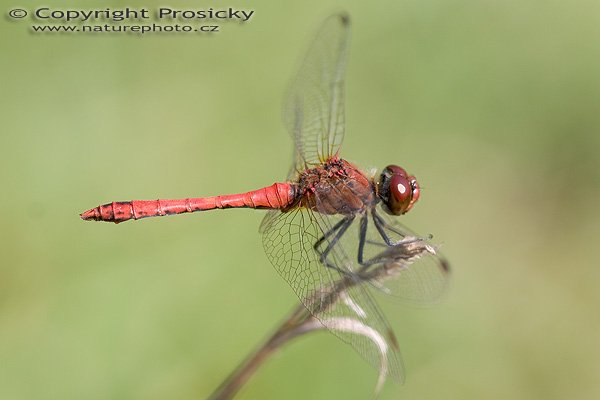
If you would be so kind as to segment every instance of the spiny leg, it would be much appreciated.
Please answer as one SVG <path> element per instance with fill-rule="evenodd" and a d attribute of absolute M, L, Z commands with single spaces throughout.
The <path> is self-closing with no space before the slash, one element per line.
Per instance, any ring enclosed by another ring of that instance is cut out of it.
<path fill-rule="evenodd" d="M 368 226 L 368 213 L 365 213 L 361 218 L 361 223 L 359 233 L 358 263 L 361 265 L 360 271 L 361 273 L 367 270 L 371 265 L 378 264 L 384 261 L 380 255 L 376 255 L 368 260 L 364 260 L 364 246 L 367 241 L 366 237 Z M 382 237 L 388 244 L 388 246 L 392 246 L 391 241 L 387 236 L 383 236 L 385 233 L 382 228 L 378 227 L 378 230 Z"/>
<path fill-rule="evenodd" d="M 388 223 L 373 209 L 372 211 L 375 224 L 380 234 L 386 243 L 390 246 L 395 246 L 402 242 L 405 242 L 407 235 L 415 240 L 431 240 L 434 236 L 430 234 L 423 237 L 418 236 L 410 231 L 404 232 L 392 226 Z M 403 240 L 395 241 L 391 240 L 385 231 L 386 229 L 400 236 Z"/>
<path fill-rule="evenodd" d="M 381 256 L 377 255 L 368 260 L 364 260 L 364 246 L 366 241 L 366 237 L 368 221 L 368 216 L 366 212 L 361 219 L 361 224 L 359 234 L 358 262 L 361 266 L 361 273 L 368 269 L 371 265 L 378 264 L 384 261 Z M 386 228 L 395 233 L 405 238 L 405 235 L 386 223 L 377 213 L 373 208 L 371 212 L 374 224 L 379 234 L 386 244 L 389 247 L 399 244 L 393 241 L 385 231 Z"/>
<path fill-rule="evenodd" d="M 341 273 L 346 273 L 327 259 L 330 252 L 352 223 L 355 217 L 354 215 L 350 215 L 341 220 L 337 223 L 316 242 L 313 247 L 318 254 L 319 254 L 320 262 L 327 267 L 335 270 Z M 330 237 L 334 235 L 332 239 L 324 250 L 322 252 L 319 248 L 323 242 Z"/>
<path fill-rule="evenodd" d="M 344 218 L 339 221 L 328 231 L 319 239 L 315 243 L 313 246 L 316 251 L 320 254 L 322 253 L 318 250 L 318 246 L 319 248 L 323 242 L 336 232 L 341 226 L 347 222 L 347 218 Z"/>
<path fill-rule="evenodd" d="M 366 213 L 362 215 L 360 223 L 359 234 L 358 258 L 358 262 L 361 266 L 366 267 L 363 257 L 364 257 L 364 246 L 366 241 L 366 237 L 368 221 L 368 214 Z"/>
<path fill-rule="evenodd" d="M 388 224 L 378 215 L 375 209 L 373 209 L 372 212 L 373 221 L 375 226 L 383 240 L 385 241 L 388 246 L 393 246 L 397 244 L 397 243 L 393 241 L 385 231 L 385 227 L 386 228 L 404 238 L 406 234 L 404 234 Z"/>

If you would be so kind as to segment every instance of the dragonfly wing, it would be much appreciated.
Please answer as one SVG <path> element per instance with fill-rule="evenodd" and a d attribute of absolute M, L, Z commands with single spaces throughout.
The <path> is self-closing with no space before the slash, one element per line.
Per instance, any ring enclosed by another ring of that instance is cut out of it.
<path fill-rule="evenodd" d="M 276 223 L 276 219 L 279 217 L 282 212 L 278 209 L 270 209 L 272 210 L 268 210 L 259 227 L 259 232 L 260 234 L 264 234 L 267 230 L 271 229 L 272 224 Z"/>
<path fill-rule="evenodd" d="M 340 217 L 327 216 L 302 208 L 297 208 L 287 212 L 267 215 L 261 227 L 264 247 L 268 258 L 279 273 L 288 283 L 309 311 L 313 315 L 329 330 L 344 341 L 354 347 L 356 351 L 380 372 L 380 378 L 388 374 L 401 382 L 403 375 L 403 369 L 399 354 L 397 342 L 392 330 L 369 293 L 367 287 L 350 272 L 354 264 L 347 256 L 339 240 L 334 243 L 326 259 L 340 269 L 338 270 L 323 265 L 314 245 L 339 222 Z M 322 246 L 327 247 L 332 244 L 334 234 L 322 242 Z"/>
<path fill-rule="evenodd" d="M 324 234 L 314 219 L 311 212 L 302 208 L 296 208 L 285 212 L 275 210 L 267 214 L 261 225 L 263 244 L 267 257 L 279 273 L 290 285 L 299 298 L 304 301 L 314 295 L 316 291 L 336 280 L 335 271 L 326 268 L 321 265 L 313 246 Z"/>
<path fill-rule="evenodd" d="M 335 14 L 325 21 L 309 49 L 297 75 L 291 85 L 284 103 L 283 118 L 288 131 L 292 134 L 295 146 L 295 167 L 298 171 L 317 164 L 338 153 L 344 134 L 344 76 L 349 34 L 349 17 L 345 14 Z"/>
<path fill-rule="evenodd" d="M 383 263 L 388 263 L 387 267 L 390 272 L 380 283 L 384 292 L 409 303 L 418 304 L 430 304 L 438 302 L 443 296 L 447 289 L 450 273 L 450 268 L 448 263 L 435 245 L 431 244 L 428 237 L 419 236 L 401 224 L 396 216 L 391 216 L 384 212 L 380 207 L 376 207 L 370 214 L 367 229 L 364 252 L 366 260 L 379 260 Z M 390 247 L 377 227 L 382 230 L 394 244 Z"/>

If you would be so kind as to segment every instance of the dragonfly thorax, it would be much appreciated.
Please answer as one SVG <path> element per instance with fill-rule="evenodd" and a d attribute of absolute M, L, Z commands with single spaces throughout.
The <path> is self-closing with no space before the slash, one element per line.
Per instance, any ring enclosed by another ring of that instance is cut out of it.
<path fill-rule="evenodd" d="M 374 194 L 374 187 L 372 181 L 361 171 L 355 166 L 345 160 L 333 157 L 317 167 L 308 169 L 300 173 L 297 191 L 302 206 L 323 214 L 341 214 L 346 215 L 359 213 L 379 200 Z"/>

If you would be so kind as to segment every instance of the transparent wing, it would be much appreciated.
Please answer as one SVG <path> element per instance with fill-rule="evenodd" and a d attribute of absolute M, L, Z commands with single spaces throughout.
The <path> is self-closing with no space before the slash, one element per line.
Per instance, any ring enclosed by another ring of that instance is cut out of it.
<path fill-rule="evenodd" d="M 345 14 L 335 14 L 327 19 L 322 26 L 308 51 L 297 75 L 291 85 L 284 104 L 283 117 L 286 127 L 293 137 L 295 146 L 295 167 L 298 171 L 317 164 L 338 153 L 344 134 L 344 81 L 345 65 L 349 33 L 349 17 Z"/>
<path fill-rule="evenodd" d="M 337 225 L 343 217 L 339 216 L 335 217 L 322 215 L 303 208 L 296 208 L 285 213 L 279 212 L 268 214 L 261 225 L 264 246 L 267 256 L 277 271 L 288 283 L 309 311 L 313 315 L 334 334 L 354 347 L 357 352 L 379 371 L 401 381 L 404 375 L 399 355 L 397 342 L 391 329 L 368 292 L 367 288 L 356 274 L 351 272 L 355 264 L 346 254 L 344 247 L 338 245 L 339 241 L 334 242 L 333 235 L 321 242 L 322 247 L 333 246 L 326 259 L 340 270 L 324 266 L 314 245 Z"/>
<path fill-rule="evenodd" d="M 268 210 L 259 227 L 259 233 L 263 235 L 266 231 L 270 229 L 272 225 L 276 223 L 276 219 L 280 217 L 282 213 L 281 210 L 277 209 L 270 209 L 272 210 Z"/>
<path fill-rule="evenodd" d="M 418 304 L 430 304 L 438 302 L 446 291 L 449 282 L 450 270 L 449 264 L 439 252 L 437 247 L 429 242 L 429 237 L 425 238 L 416 234 L 404 226 L 398 221 L 400 217 L 387 215 L 380 207 L 375 207 L 370 214 L 365 243 L 364 258 L 380 264 L 384 264 L 388 271 L 379 282 L 371 282 L 385 293 L 409 303 Z M 393 242 L 391 246 L 385 241 L 384 234 Z"/>
<path fill-rule="evenodd" d="M 266 216 L 260 228 L 263 236 L 263 245 L 268 258 L 275 268 L 290 285 L 301 300 L 309 298 L 318 290 L 335 280 L 332 270 L 325 268 L 319 263 L 319 259 L 312 246 L 324 235 L 315 222 L 312 213 L 306 209 L 296 208 L 287 212 L 275 211 Z"/>

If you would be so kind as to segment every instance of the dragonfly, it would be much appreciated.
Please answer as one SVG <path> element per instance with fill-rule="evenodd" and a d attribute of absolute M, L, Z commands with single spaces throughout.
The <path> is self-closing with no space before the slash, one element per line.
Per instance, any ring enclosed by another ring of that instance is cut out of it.
<path fill-rule="evenodd" d="M 339 156 L 345 132 L 344 81 L 349 38 L 350 22 L 347 14 L 341 13 L 329 17 L 320 28 L 305 57 L 284 101 L 284 123 L 294 142 L 294 161 L 286 180 L 259 189 L 237 194 L 170 200 L 140 200 L 113 202 L 98 206 L 82 213 L 82 219 L 117 223 L 151 217 L 227 208 L 247 208 L 268 210 L 259 228 L 267 258 L 296 294 L 310 313 L 330 331 L 356 349 L 358 353 L 387 376 L 403 382 L 404 372 L 397 340 L 373 296 L 372 291 L 382 292 L 413 303 L 435 303 L 445 290 L 450 270 L 448 263 L 429 240 L 418 236 L 399 222 L 399 217 L 411 210 L 419 198 L 421 191 L 417 179 L 400 166 L 390 164 L 379 173 L 365 172 Z"/>

